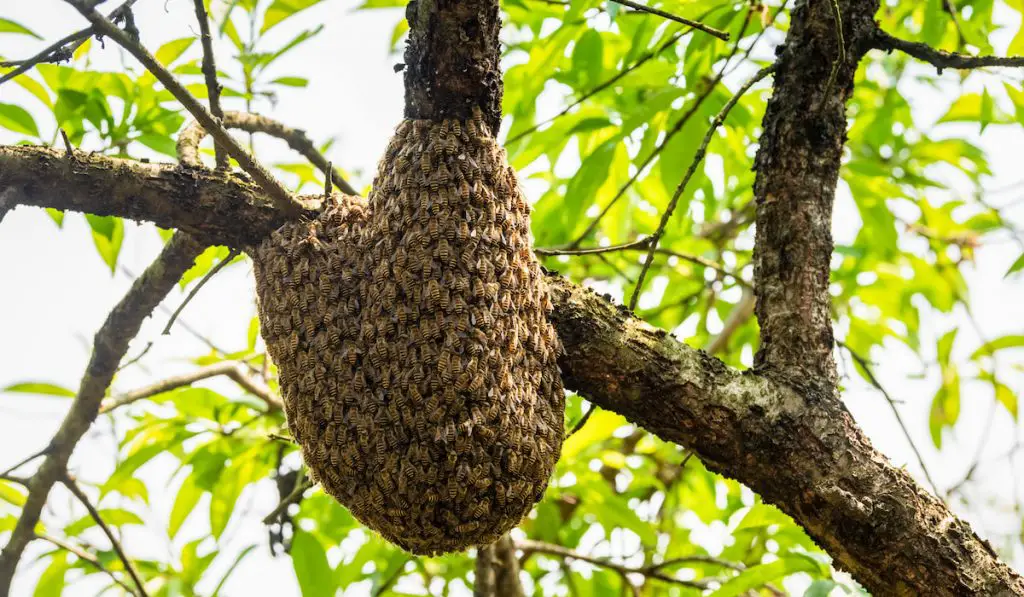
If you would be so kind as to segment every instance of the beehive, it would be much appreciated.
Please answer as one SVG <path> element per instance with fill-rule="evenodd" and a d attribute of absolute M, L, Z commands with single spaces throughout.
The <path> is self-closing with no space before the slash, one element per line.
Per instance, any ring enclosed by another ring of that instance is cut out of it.
<path fill-rule="evenodd" d="M 478 115 L 467 121 L 404 120 L 398 128 L 380 164 L 369 200 L 348 197 L 329 201 L 316 220 L 286 224 L 253 252 L 262 332 L 279 370 L 289 427 L 315 480 L 366 525 L 413 554 L 436 554 L 491 543 L 518 523 L 541 497 L 559 454 L 563 433 L 564 396 L 557 365 L 558 339 L 546 316 L 551 309 L 541 272 L 530 248 L 529 209 L 504 154 Z"/>

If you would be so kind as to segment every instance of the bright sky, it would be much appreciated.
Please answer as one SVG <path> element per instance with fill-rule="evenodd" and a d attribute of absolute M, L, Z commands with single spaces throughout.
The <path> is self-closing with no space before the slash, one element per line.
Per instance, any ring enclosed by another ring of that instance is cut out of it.
<path fill-rule="evenodd" d="M 40 210 L 21 208 L 7 216 L 0 228 L 0 388 L 19 381 L 48 381 L 75 389 L 87 361 L 94 332 L 131 283 L 122 271 L 113 276 L 92 248 L 88 227 L 81 216 L 69 216 L 62 231 Z M 338 137 L 329 157 L 341 167 L 359 172 L 356 187 L 366 185 L 402 111 L 402 77 L 391 69 L 398 57 L 388 55 L 388 41 L 399 11 L 353 12 L 354 0 L 332 0 L 319 5 L 277 32 L 283 38 L 300 27 L 325 22 L 326 31 L 278 64 L 274 75 L 298 74 L 312 81 L 306 90 L 283 89 L 274 108 L 262 104 L 258 110 L 309 132 L 316 141 Z M 915 356 L 896 346 L 874 357 L 881 381 L 902 404 L 900 408 L 936 482 L 943 489 L 961 480 L 983 434 L 990 436 L 984 453 L 991 457 L 1006 453 L 1020 434 L 1008 417 L 998 412 L 991 430 L 983 429 L 992 399 L 991 389 L 978 383 L 964 388 L 962 421 L 941 454 L 932 449 L 927 428 L 927 410 L 939 382 L 934 372 L 919 380 L 908 380 L 905 375 L 922 370 Z M 226 587 L 226 594 L 299 595 L 290 560 L 270 558 L 261 518 L 276 505 L 276 494 L 267 484 L 244 494 L 222 549 L 232 553 L 253 542 L 262 547 L 243 563 Z M 966 271 L 978 324 L 988 338 L 1024 331 L 1024 285 L 1020 278 L 1004 282 L 1001 277 L 1020 250 L 1013 243 L 1000 243 L 977 251 L 977 264 Z M 216 276 L 187 308 L 182 319 L 221 346 L 242 348 L 254 309 L 251 268 L 237 265 Z M 0 393 L 0 470 L 45 446 L 69 406 L 67 399 Z M 203 349 L 179 324 L 170 337 L 159 336 L 168 315 L 160 313 L 148 321 L 129 353 L 134 355 L 151 340 L 155 344 L 146 359 L 152 370 L 133 368 L 118 377 L 117 389 L 126 390 L 191 368 L 183 360 Z M 879 449 L 920 478 L 920 471 L 883 398 L 855 379 L 844 400 Z M 1017 528 L 1022 523 L 1003 507 L 1012 503 L 1024 462 L 1004 460 L 983 466 L 976 475 L 983 480 L 970 494 L 973 500 L 996 498 L 983 513 L 974 507 L 968 514 L 979 533 Z M 195 32 L 191 0 L 139 1 L 135 19 L 149 48 Z M 129 527 L 126 539 L 133 553 L 167 554 L 167 541 L 162 533 L 177 487 L 164 489 L 171 461 L 167 466 L 151 466 L 141 475 L 150 484 L 152 524 L 143 529 Z M 52 41 L 84 26 L 84 20 L 61 0 L 6 1 L 0 15 L 21 22 Z M 993 126 L 981 137 L 995 174 L 988 186 L 997 190 L 1021 181 L 1020 156 L 1024 155 L 1024 131 Z M 85 481 L 102 481 L 112 469 L 115 446 L 109 421 L 103 420 L 79 446 L 71 465 Z M 140 273 L 159 251 L 160 243 L 151 226 L 128 227 L 120 261 L 130 271 Z M 925 123 L 935 119 L 949 103 L 951 95 L 923 87 L 903 90 Z M 953 319 L 927 316 L 921 325 L 939 335 L 959 323 L 965 351 L 978 338 L 961 314 Z M 845 190 L 837 207 L 835 231 L 838 243 L 853 237 L 858 220 Z M 0 35 L 0 53 L 8 58 L 29 56 L 46 44 L 22 36 Z M 25 559 L 13 595 L 27 595 L 41 569 Z M 294 159 L 284 146 L 268 140 L 257 140 L 259 155 L 267 160 Z M 97 66 L 117 71 L 124 57 L 108 42 L 106 51 L 93 54 Z M 13 85 L 0 86 L 0 101 L 29 105 L 25 94 Z M 70 499 L 56 491 L 46 516 L 65 517 Z M 194 539 L 205 526 L 190 520 L 174 545 Z M 988 200 L 999 206 L 1021 197 L 1020 185 L 1014 192 L 992 195 Z M 53 130 L 42 110 L 34 110 L 42 128 Z M 183 298 L 178 291 L 164 303 L 173 310 Z M 947 133 L 977 136 L 977 131 L 966 127 Z M 1024 225 L 1024 208 L 1009 213 Z M 1016 553 L 1014 563 L 1024 569 L 1024 553 Z M 991 86 L 1002 85 L 997 75 L 984 79 Z M 230 56 L 230 46 L 218 45 L 221 56 Z M 1006 48 L 1006 39 L 996 38 L 996 48 Z M 13 139 L 0 130 L 0 144 Z M 365 588 L 353 587 L 349 594 L 362 594 Z M 214 565 L 226 569 L 230 557 Z M 955 73 L 944 80 L 957 83 Z M 31 554 L 45 547 L 36 543 Z M 1020 376 L 1014 389 L 1020 395 Z"/>

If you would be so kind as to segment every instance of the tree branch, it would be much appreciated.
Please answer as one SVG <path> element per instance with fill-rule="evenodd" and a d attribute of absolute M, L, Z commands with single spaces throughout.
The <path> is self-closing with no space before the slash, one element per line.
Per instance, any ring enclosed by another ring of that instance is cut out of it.
<path fill-rule="evenodd" d="M 205 7 L 204 0 L 194 0 L 194 9 L 200 29 L 200 38 L 203 51 L 202 70 L 208 92 L 208 100 L 211 114 L 218 119 L 224 119 L 224 113 L 220 103 L 220 97 L 221 87 L 218 80 L 212 37 L 210 32 L 208 15 Z M 229 166 L 229 157 L 222 147 L 218 145 L 215 149 L 216 157 L 216 169 L 225 171 Z"/>
<path fill-rule="evenodd" d="M 286 142 L 290 148 L 304 157 L 326 175 L 330 172 L 332 183 L 346 194 L 355 195 L 359 194 L 338 169 L 334 168 L 319 151 L 303 130 L 289 127 L 280 122 L 258 114 L 229 111 L 223 115 L 223 126 L 230 129 L 236 129 L 251 133 L 262 133 Z M 198 154 L 198 145 L 208 132 L 197 122 L 193 122 L 179 134 L 177 148 L 179 160 L 190 167 L 198 168 L 203 166 Z"/>
<path fill-rule="evenodd" d="M 636 3 L 629 0 L 610 0 L 618 4 L 623 5 L 638 11 L 649 13 L 670 20 L 680 23 L 709 34 L 724 41 L 729 41 L 729 34 L 701 23 L 654 8 Z"/>
<path fill-rule="evenodd" d="M 161 254 L 147 269 L 108 316 L 96 335 L 93 352 L 77 394 L 61 426 L 51 441 L 45 460 L 31 480 L 28 495 L 20 516 L 7 544 L 0 555 L 0 596 L 8 596 L 16 567 L 26 546 L 34 537 L 35 529 L 52 486 L 66 474 L 68 461 L 77 443 L 87 431 L 99 413 L 100 403 L 131 340 L 137 335 L 142 323 L 188 269 L 203 246 L 187 234 L 177 233 L 168 243 Z"/>
<path fill-rule="evenodd" d="M 190 385 L 198 381 L 224 375 L 245 389 L 265 402 L 273 410 L 281 410 L 282 404 L 281 399 L 264 386 L 249 377 L 246 366 L 236 361 L 226 361 L 197 369 L 188 373 L 167 378 L 154 383 L 123 394 L 105 399 L 100 409 L 100 414 L 104 414 L 135 402 Z"/>
<path fill-rule="evenodd" d="M 125 552 L 120 541 L 102 518 L 99 512 L 88 497 L 70 475 L 65 471 L 61 481 L 82 504 L 87 510 L 89 514 L 104 533 L 121 562 L 137 587 L 139 597 L 147 597 L 146 587 L 134 565 Z"/>
<path fill-rule="evenodd" d="M 577 560 L 615 571 L 622 577 L 624 582 L 632 584 L 628 578 L 628 574 L 637 574 L 668 583 L 703 590 L 708 588 L 708 583 L 704 580 L 689 581 L 676 578 L 659 570 L 665 566 L 653 566 L 633 567 L 621 564 L 604 558 L 600 558 L 583 554 L 559 545 L 530 540 L 524 540 L 516 543 L 516 547 L 526 553 L 539 553 L 557 557 Z"/>
<path fill-rule="evenodd" d="M 952 53 L 934 48 L 924 43 L 904 40 L 878 29 L 873 42 L 873 47 L 888 52 L 898 50 L 917 59 L 935 66 L 940 74 L 945 68 L 964 70 L 987 67 L 1007 67 L 1024 68 L 1024 56 L 1010 56 L 1006 57 L 992 56 L 973 56 L 957 53 Z"/>
<path fill-rule="evenodd" d="M 137 595 L 135 591 L 131 586 L 120 579 L 111 571 L 104 566 L 96 556 L 73 544 L 60 538 L 44 533 L 36 533 L 36 538 L 49 542 L 55 546 L 72 554 L 91 565 L 99 571 L 110 577 L 113 582 L 120 586 L 130 595 Z"/>

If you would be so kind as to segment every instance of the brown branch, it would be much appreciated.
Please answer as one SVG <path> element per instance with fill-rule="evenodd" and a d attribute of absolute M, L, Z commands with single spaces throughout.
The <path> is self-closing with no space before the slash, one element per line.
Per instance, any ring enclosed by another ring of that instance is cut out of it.
<path fill-rule="evenodd" d="M 249 376 L 245 365 L 236 361 L 226 361 L 209 365 L 181 375 L 170 377 L 132 391 L 105 399 L 100 409 L 101 415 L 135 402 L 190 385 L 199 381 L 223 375 L 229 378 L 252 394 L 264 401 L 273 410 L 281 410 L 283 405 L 280 398 L 271 392 L 270 389 L 258 383 Z"/>
<path fill-rule="evenodd" d="M 605 558 L 600 558 L 583 554 L 559 545 L 530 540 L 525 540 L 516 542 L 516 547 L 526 553 L 537 553 L 549 555 L 561 558 L 569 558 L 612 570 L 620 574 L 624 581 L 633 586 L 626 575 L 633 574 L 639 574 L 651 579 L 655 579 L 664 582 L 701 590 L 707 589 L 709 585 L 706 580 L 696 580 L 692 581 L 679 579 L 660 571 L 661 566 L 652 566 L 632 567 L 615 562 Z"/>
<path fill-rule="evenodd" d="M 245 148 L 219 124 L 214 116 L 168 71 L 138 41 L 133 39 L 98 12 L 85 0 L 65 0 L 92 22 L 96 31 L 110 37 L 136 58 L 203 126 L 214 138 L 264 190 L 279 209 L 287 213 L 295 213 L 305 209 Z"/>
<path fill-rule="evenodd" d="M 281 500 L 281 501 L 262 521 L 265 525 L 273 524 L 289 506 L 302 500 L 305 491 L 315 486 L 315 483 L 308 479 L 304 473 L 304 469 L 300 469 L 300 473 L 296 478 L 295 485 L 291 493 Z"/>
<path fill-rule="evenodd" d="M 121 360 L 127 351 L 129 342 L 137 335 L 142 323 L 163 299 L 193 262 L 203 246 L 187 234 L 177 233 L 167 244 L 158 258 L 152 263 L 108 316 L 96 335 L 93 352 L 77 394 L 61 426 L 51 441 L 45 460 L 32 478 L 27 499 L 20 516 L 7 544 L 0 555 L 0 596 L 8 595 L 15 570 L 27 544 L 34 538 L 34 531 L 52 486 L 66 475 L 68 461 L 78 442 L 88 430 L 98 415 L 101 401 Z"/>
<path fill-rule="evenodd" d="M 695 21 L 654 8 L 643 5 L 627 0 L 610 0 L 616 3 L 643 12 L 651 14 L 680 23 L 709 34 L 724 41 L 729 41 L 729 34 L 720 30 L 711 27 L 699 22 Z"/>
<path fill-rule="evenodd" d="M 289 217 L 264 200 L 264 195 L 256 185 L 232 175 L 108 157 L 76 150 L 73 161 L 66 159 L 63 150 L 25 146 L 0 146 L 0 201 L 7 205 L 30 205 L 150 221 L 162 227 L 189 231 L 211 244 L 245 247 L 286 222 Z M 225 209 L 242 219 L 231 220 L 212 216 Z M 95 193 L 86 192 L 90 186 L 99 190 Z"/>
<path fill-rule="evenodd" d="M 725 121 L 732 109 L 749 89 L 758 82 L 774 72 L 775 68 L 773 65 L 761 69 L 742 86 L 737 91 L 723 107 L 712 122 L 688 169 L 676 189 L 650 241 L 648 251 L 629 304 L 630 310 L 635 309 L 641 293 L 646 276 L 653 262 L 653 258 L 660 240 L 664 234 L 668 223 L 687 185 L 705 156 L 708 147 L 716 131 Z"/>
<path fill-rule="evenodd" d="M 110 570 L 105 567 L 96 556 L 69 542 L 55 536 L 40 532 L 35 534 L 36 538 L 46 541 L 74 555 L 80 559 L 88 563 L 99 571 L 110 577 L 113 582 L 120 586 L 130 595 L 138 595 L 133 587 L 119 578 Z"/>
<path fill-rule="evenodd" d="M 65 471 L 61 481 L 86 509 L 91 517 L 104 533 L 125 569 L 131 577 L 138 590 L 137 593 L 142 597 L 147 597 L 146 587 L 134 565 L 125 552 L 121 543 L 112 530 L 102 518 L 101 514 L 71 476 Z"/>
<path fill-rule="evenodd" d="M 898 50 L 917 59 L 935 66 L 940 74 L 945 68 L 964 70 L 988 67 L 1003 67 L 1020 68 L 1024 67 L 1024 56 L 1010 56 L 1006 57 L 992 56 L 972 56 L 964 54 L 948 52 L 934 48 L 924 43 L 904 40 L 878 29 L 875 37 L 872 41 L 874 48 L 889 52 Z"/>
<path fill-rule="evenodd" d="M 525 597 L 523 586 L 519 578 L 520 567 L 514 543 L 510 536 L 506 534 L 494 544 L 495 589 L 497 597 Z"/>
<path fill-rule="evenodd" d="M 237 248 L 231 248 L 227 256 L 208 271 L 191 290 L 179 306 L 170 316 L 162 332 L 162 335 L 169 335 L 173 325 L 183 310 L 193 299 L 205 284 L 225 267 L 232 262 L 238 254 Z"/>
<path fill-rule="evenodd" d="M 331 179 L 333 185 L 338 187 L 343 193 L 350 195 L 359 194 L 338 169 L 332 167 L 331 163 L 317 150 L 314 144 L 303 130 L 292 128 L 265 116 L 253 113 L 228 111 L 224 114 L 222 123 L 225 128 L 241 130 L 250 133 L 262 133 L 286 142 L 290 148 L 301 155 Z M 179 159 L 188 166 L 196 168 L 203 167 L 198 154 L 198 145 L 208 133 L 199 122 L 193 122 L 179 134 L 177 148 Z"/>
<path fill-rule="evenodd" d="M 60 62 L 71 59 L 75 51 L 85 43 L 97 30 L 91 26 L 68 35 L 49 46 L 29 59 L 18 61 L 0 62 L 0 67 L 17 67 L 0 78 L 0 85 L 32 69 L 38 64 Z M 109 14 L 107 18 L 116 23 L 129 15 L 131 8 L 138 0 L 128 0 Z"/>
<path fill-rule="evenodd" d="M 495 549 L 493 545 L 486 545 L 477 548 L 474 570 L 474 574 L 473 597 L 497 597 L 495 583 L 495 573 L 494 569 Z"/>
<path fill-rule="evenodd" d="M 200 29 L 200 38 L 203 51 L 202 68 L 208 93 L 208 99 L 211 114 L 216 118 L 222 120 L 224 115 L 220 102 L 221 87 L 218 80 L 212 37 L 210 31 L 208 14 L 205 8 L 204 0 L 194 0 L 194 9 Z M 217 170 L 226 170 L 229 166 L 229 157 L 222 147 L 215 145 L 216 165 Z"/>

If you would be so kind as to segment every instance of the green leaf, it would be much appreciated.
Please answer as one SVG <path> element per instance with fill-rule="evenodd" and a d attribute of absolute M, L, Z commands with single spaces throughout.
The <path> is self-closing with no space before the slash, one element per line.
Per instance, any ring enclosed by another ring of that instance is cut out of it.
<path fill-rule="evenodd" d="M 155 54 L 156 60 L 166 67 L 170 65 L 180 57 L 196 41 L 196 37 L 186 37 L 167 42 L 158 49 Z"/>
<path fill-rule="evenodd" d="M 297 530 L 293 538 L 291 546 L 291 556 L 302 597 L 334 597 L 336 590 L 335 581 L 323 545 L 314 536 L 304 531 Z"/>
<path fill-rule="evenodd" d="M 88 213 L 86 217 L 92 229 L 93 240 L 98 253 L 111 270 L 112 274 L 115 270 L 117 261 L 120 251 L 124 236 L 124 227 L 122 219 L 111 216 L 97 216 Z"/>
<path fill-rule="evenodd" d="M 172 508 L 168 525 L 168 536 L 173 539 L 177 534 L 184 522 L 195 507 L 204 492 L 193 483 L 191 476 L 186 477 L 179 490 Z"/>
<path fill-rule="evenodd" d="M 988 356 L 999 350 L 1009 348 L 1017 348 L 1024 347 L 1024 335 L 1006 335 L 987 342 L 974 351 L 970 357 L 971 361 L 983 356 Z"/>
<path fill-rule="evenodd" d="M 295 76 L 286 76 L 284 77 L 280 77 L 271 81 L 271 84 L 282 85 L 292 87 L 303 88 L 308 85 L 309 80 L 306 78 Z"/>
<path fill-rule="evenodd" d="M 42 40 L 43 38 L 31 30 L 23 26 L 18 23 L 8 19 L 0 18 L 0 33 L 10 33 L 26 35 Z"/>
<path fill-rule="evenodd" d="M 288 18 L 323 1 L 321 0 L 275 0 L 268 8 L 264 17 L 264 22 L 260 32 L 261 34 L 266 32 Z"/>
<path fill-rule="evenodd" d="M 1019 258 L 1014 262 L 1008 270 L 1004 277 L 1007 278 L 1016 273 L 1024 269 L 1024 254 L 1023 252 Z"/>
<path fill-rule="evenodd" d="M 76 393 L 68 389 L 54 384 L 43 382 L 21 382 L 3 388 L 2 392 L 25 393 L 66 397 L 75 397 Z"/>
<path fill-rule="evenodd" d="M 53 555 L 51 562 L 43 572 L 37 581 L 35 590 L 34 597 L 50 597 L 59 596 L 63 593 L 66 583 L 66 573 L 68 570 L 68 552 L 59 551 Z"/>
<path fill-rule="evenodd" d="M 960 379 L 956 366 L 943 367 L 943 384 L 933 398 L 929 419 L 929 430 L 934 445 L 941 450 L 942 444 L 942 429 L 953 426 L 959 418 L 961 402 L 960 397 Z"/>
<path fill-rule="evenodd" d="M 26 499 L 26 495 L 20 486 L 8 481 L 0 480 L 0 500 L 20 508 L 24 506 Z"/>
<path fill-rule="evenodd" d="M 768 583 L 798 572 L 820 572 L 822 566 L 809 557 L 801 554 L 790 554 L 770 563 L 761 564 L 748 568 L 722 585 L 718 590 L 711 594 L 711 597 L 734 597 L 763 586 Z"/>
<path fill-rule="evenodd" d="M 37 138 L 39 137 L 39 131 L 34 119 L 30 113 L 22 107 L 12 104 L 0 103 L 0 126 L 16 133 L 28 135 Z"/>
<path fill-rule="evenodd" d="M 127 510 L 121 509 L 99 509 L 100 518 L 109 526 L 136 525 L 144 525 L 143 520 L 137 515 Z M 87 529 L 97 525 L 96 521 L 91 515 L 87 514 L 78 520 L 66 526 L 64 530 L 66 535 L 73 536 L 78 535 Z"/>
<path fill-rule="evenodd" d="M 994 382 L 995 397 L 998 402 L 1003 405 L 1015 420 L 1018 418 L 1019 408 L 1018 399 L 1016 393 L 1007 386 L 999 382 Z"/>

